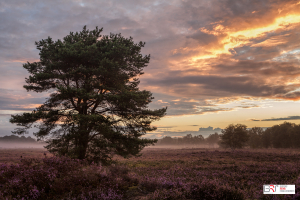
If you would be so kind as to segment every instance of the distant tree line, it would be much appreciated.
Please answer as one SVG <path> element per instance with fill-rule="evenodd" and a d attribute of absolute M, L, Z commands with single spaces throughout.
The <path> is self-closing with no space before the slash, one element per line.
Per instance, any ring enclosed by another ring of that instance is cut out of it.
<path fill-rule="evenodd" d="M 247 128 L 247 126 L 242 124 L 233 125 L 233 124 L 228 125 L 225 129 L 222 130 L 222 134 L 215 133 L 210 135 L 206 138 L 201 135 L 194 136 L 191 134 L 187 134 L 186 136 L 179 138 L 174 138 L 167 136 L 163 138 L 158 140 L 158 145 L 201 145 L 205 144 L 211 146 L 217 144 L 222 148 L 226 148 L 237 149 L 247 147 L 255 149 L 256 148 L 300 148 L 300 124 L 296 124 L 287 122 L 282 123 L 284 124 L 275 125 L 271 127 L 264 130 L 263 128 L 259 127 Z"/>
<path fill-rule="evenodd" d="M 212 146 L 218 143 L 219 141 L 219 137 L 218 133 L 213 133 L 215 134 L 211 134 L 206 138 L 205 138 L 201 135 L 194 136 L 191 134 L 187 134 L 186 136 L 178 138 L 173 138 L 169 136 L 167 136 L 163 138 L 158 140 L 157 145 L 187 145 L 191 146 L 200 145 L 204 145 L 204 144 Z"/>
<path fill-rule="evenodd" d="M 246 125 L 238 124 L 236 125 L 230 124 L 226 129 L 222 130 L 222 134 L 220 136 L 220 140 L 219 145 L 222 147 L 229 148 L 233 149 L 246 147 L 255 148 L 300 148 L 300 124 L 297 125 L 293 123 L 285 122 L 279 125 L 275 125 L 265 130 L 259 127 L 254 127 L 250 129 L 247 129 Z"/>
<path fill-rule="evenodd" d="M 0 137 L 0 142 L 13 142 L 28 143 L 36 143 L 36 140 L 35 139 L 30 137 L 30 136 L 27 137 L 23 136 L 19 137 L 14 135 L 12 135 L 8 136 Z"/>

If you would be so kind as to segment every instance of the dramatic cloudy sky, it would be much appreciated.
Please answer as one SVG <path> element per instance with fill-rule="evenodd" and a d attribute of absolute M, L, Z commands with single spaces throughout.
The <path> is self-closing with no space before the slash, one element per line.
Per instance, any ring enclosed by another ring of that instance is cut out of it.
<path fill-rule="evenodd" d="M 61 39 L 71 32 L 81 31 L 85 24 L 90 31 L 97 26 L 103 29 L 103 34 L 120 33 L 126 37 L 132 36 L 136 42 L 143 41 L 147 44 L 142 50 L 142 54 L 152 54 L 149 66 L 144 70 L 145 74 L 141 78 L 140 88 L 150 90 L 155 98 L 150 108 L 168 107 L 167 116 L 163 119 L 154 123 L 159 129 L 148 137 L 160 137 L 166 135 L 179 136 L 189 131 L 196 131 L 201 127 L 223 128 L 232 123 L 240 123 L 251 127 L 256 126 L 267 127 L 287 121 L 294 123 L 300 123 L 300 14 L 300 0 L 169 0 L 165 1 L 155 0 L 131 0 L 91 1 L 69 0 L 62 1 L 54 0 L 48 1 L 30 0 L 26 1 L 2 0 L 0 5 L 0 135 L 10 135 L 15 126 L 8 122 L 11 114 L 32 110 L 44 101 L 49 94 L 28 92 L 22 87 L 28 74 L 21 64 L 39 60 L 39 52 L 33 43 L 51 36 L 54 40 Z"/>

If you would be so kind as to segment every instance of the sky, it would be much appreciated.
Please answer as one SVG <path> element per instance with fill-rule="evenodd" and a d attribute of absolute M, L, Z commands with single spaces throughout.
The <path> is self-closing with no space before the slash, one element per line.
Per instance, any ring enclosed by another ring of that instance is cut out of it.
<path fill-rule="evenodd" d="M 89 30 L 103 27 L 102 36 L 120 32 L 124 37 L 132 36 L 135 42 L 143 41 L 147 43 L 142 50 L 142 54 L 151 54 L 150 63 L 144 70 L 145 74 L 140 77 L 140 89 L 152 91 L 154 99 L 150 106 L 151 110 L 167 106 L 167 115 L 159 121 L 152 123 L 159 128 L 145 136 L 151 138 L 160 138 L 166 136 L 180 137 L 188 133 L 208 135 L 208 133 L 198 128 L 225 128 L 230 124 L 244 124 L 248 127 L 269 127 L 286 121 L 299 124 L 300 120 L 300 6 L 300 0 L 164 0 L 134 0 L 88 1 L 80 0 L 48 1 L 30 0 L 26 1 L 2 0 L 0 6 L 0 136 L 9 135 L 16 126 L 9 123 L 11 114 L 29 112 L 44 102 L 50 93 L 46 92 L 42 93 L 28 92 L 24 89 L 25 79 L 30 74 L 21 66 L 25 63 L 39 61 L 39 52 L 34 43 L 50 36 L 54 40 L 62 39 L 71 32 L 80 32 L 85 24 Z"/>

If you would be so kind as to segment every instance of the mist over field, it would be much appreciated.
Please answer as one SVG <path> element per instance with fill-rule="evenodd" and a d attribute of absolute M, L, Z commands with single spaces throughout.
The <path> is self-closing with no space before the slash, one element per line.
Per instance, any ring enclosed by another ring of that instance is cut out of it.
<path fill-rule="evenodd" d="M 39 142 L 29 136 L 27 137 L 23 136 L 19 137 L 15 135 L 12 135 L 8 136 L 0 137 L 0 148 L 45 148 L 43 147 L 47 144 L 44 142 Z"/>
<path fill-rule="evenodd" d="M 219 145 L 216 144 L 213 146 L 205 144 L 193 145 L 161 145 L 157 144 L 153 146 L 149 146 L 145 148 L 149 148 L 158 149 L 160 148 L 165 149 L 163 148 L 168 149 L 215 149 L 219 148 Z"/>
<path fill-rule="evenodd" d="M 30 143 L 14 142 L 0 142 L 0 148 L 44 148 L 45 144 L 35 143 Z"/>

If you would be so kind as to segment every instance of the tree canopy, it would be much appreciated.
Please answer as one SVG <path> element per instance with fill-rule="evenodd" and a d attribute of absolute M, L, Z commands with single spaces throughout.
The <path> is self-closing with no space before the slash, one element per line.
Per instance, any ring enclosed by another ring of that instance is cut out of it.
<path fill-rule="evenodd" d="M 209 145 L 213 145 L 218 143 L 219 141 L 220 136 L 216 131 L 214 134 L 210 134 L 206 139 L 206 140 Z"/>
<path fill-rule="evenodd" d="M 143 74 L 142 70 L 149 63 L 150 55 L 141 55 L 141 48 L 145 46 L 145 42 L 134 43 L 133 38 L 125 38 L 120 34 L 100 35 L 103 29 L 87 30 L 85 25 L 81 32 L 71 33 L 61 40 L 53 41 L 51 37 L 35 43 L 40 53 L 40 62 L 25 63 L 23 67 L 31 74 L 26 80 L 24 87 L 27 91 L 43 92 L 48 91 L 52 92 L 46 102 L 29 113 L 25 113 L 18 115 L 12 115 L 10 122 L 15 123 L 19 126 L 13 133 L 22 134 L 34 125 L 40 131 L 33 133 L 39 140 L 47 140 L 48 144 L 46 147 L 50 152 L 75 158 L 107 162 L 115 154 L 127 157 L 132 155 L 136 156 L 145 146 L 153 144 L 158 140 L 144 139 L 140 137 L 157 128 L 150 125 L 153 121 L 158 120 L 165 115 L 167 108 L 152 110 L 148 108 L 148 104 L 153 100 L 151 91 L 139 90 L 139 76 Z"/>
<path fill-rule="evenodd" d="M 262 136 L 264 132 L 262 128 L 258 127 L 254 127 L 252 128 L 250 128 L 252 129 L 248 130 L 248 133 L 249 137 L 248 144 L 250 147 L 251 148 L 261 148 L 262 146 Z"/>
<path fill-rule="evenodd" d="M 232 149 L 241 148 L 245 146 L 249 138 L 248 131 L 247 133 L 247 128 L 245 125 L 239 124 L 235 125 L 231 124 L 230 125 L 223 130 L 222 129 L 222 134 L 220 135 L 221 141 L 221 145 L 226 146 L 224 147 L 229 147 Z"/>

